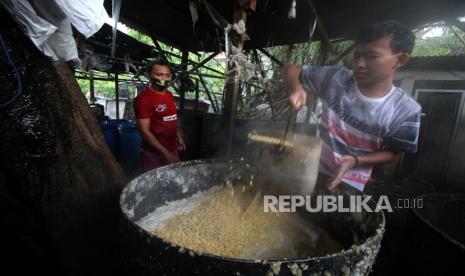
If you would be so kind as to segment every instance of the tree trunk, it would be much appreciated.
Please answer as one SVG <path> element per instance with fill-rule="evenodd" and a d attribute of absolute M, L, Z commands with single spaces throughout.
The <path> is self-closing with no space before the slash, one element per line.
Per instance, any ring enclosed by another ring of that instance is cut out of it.
<path fill-rule="evenodd" d="M 118 272 L 117 232 L 119 213 L 118 199 L 120 191 L 127 181 L 126 176 L 107 147 L 95 117 L 91 113 L 86 100 L 71 71 L 66 64 L 53 65 L 50 60 L 39 52 L 4 11 L 0 8 L 0 16 L 4 18 L 2 35 L 12 60 L 20 73 L 23 93 L 10 104 L 0 109 L 0 206 L 9 206 L 0 217 L 0 227 L 7 230 L 7 235 L 3 235 L 0 240 L 4 252 L 10 252 L 10 265 L 20 272 L 61 272 L 68 275 L 107 275 Z M 0 104 L 11 98 L 17 88 L 15 73 L 2 52 L 0 60 Z M 41 266 L 33 266 L 36 261 Z"/>

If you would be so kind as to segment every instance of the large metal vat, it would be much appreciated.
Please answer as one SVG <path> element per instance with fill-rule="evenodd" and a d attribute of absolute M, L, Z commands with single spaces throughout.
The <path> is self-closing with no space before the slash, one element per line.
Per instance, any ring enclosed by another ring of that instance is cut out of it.
<path fill-rule="evenodd" d="M 343 245 L 344 250 L 331 255 L 309 258 L 281 260 L 246 260 L 229 258 L 196 252 L 171 244 L 144 230 L 135 223 L 145 215 L 168 202 L 188 197 L 196 193 L 225 182 L 226 179 L 236 179 L 238 175 L 248 175 L 250 169 L 244 162 L 238 161 L 214 160 L 197 160 L 169 165 L 146 173 L 131 181 L 121 194 L 120 202 L 122 213 L 121 234 L 122 252 L 124 264 L 130 275 L 315 275 L 366 275 L 376 258 L 384 230 L 384 216 L 382 212 L 340 213 L 308 213 L 308 219 L 322 227 L 336 240 Z M 338 192 L 345 196 L 356 193 L 350 190 L 342 189 Z M 280 268 L 277 273 L 276 266 Z"/>

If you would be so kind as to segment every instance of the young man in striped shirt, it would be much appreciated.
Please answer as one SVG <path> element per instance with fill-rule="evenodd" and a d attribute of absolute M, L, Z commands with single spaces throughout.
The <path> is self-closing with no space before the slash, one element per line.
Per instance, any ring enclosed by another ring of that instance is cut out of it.
<path fill-rule="evenodd" d="M 408 27 L 396 21 L 386 21 L 372 26 L 357 37 L 353 60 L 353 71 L 343 67 L 325 66 L 319 67 L 307 65 L 288 65 L 285 70 L 285 78 L 291 87 L 292 93 L 289 99 L 292 105 L 298 109 L 305 105 L 307 92 L 316 94 L 322 100 L 323 110 L 320 127 L 320 136 L 324 143 L 320 161 L 320 172 L 332 177 L 327 186 L 331 191 L 342 182 L 362 191 L 370 176 L 374 165 L 386 164 L 394 160 L 399 152 L 416 152 L 420 121 L 421 106 L 400 88 L 393 86 L 394 72 L 407 62 L 414 46 L 414 35 Z"/>

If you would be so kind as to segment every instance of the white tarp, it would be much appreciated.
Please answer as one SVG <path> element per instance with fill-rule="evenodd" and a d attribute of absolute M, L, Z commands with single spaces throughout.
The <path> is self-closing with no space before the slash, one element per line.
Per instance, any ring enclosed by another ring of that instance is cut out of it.
<path fill-rule="evenodd" d="M 74 39 L 72 33 L 72 29 L 69 20 L 65 19 L 58 26 L 58 30 L 50 36 L 48 40 L 43 44 L 42 49 L 45 54 L 51 57 L 53 61 L 63 60 L 67 61 L 79 59 L 78 54 L 77 47 Z"/>
<path fill-rule="evenodd" d="M 32 41 L 39 48 L 58 28 L 47 21 L 43 19 L 37 15 L 34 9 L 28 1 L 24 0 L 4 0 L 0 2 L 6 9 L 15 19 L 20 25 L 23 29 L 23 31 Z"/>
<path fill-rule="evenodd" d="M 71 24 L 87 38 L 91 36 L 101 28 L 108 16 L 103 6 L 103 0 L 31 0 L 30 2 L 26 0 L 2 0 L 0 2 L 20 25 L 23 31 L 44 54 L 50 57 L 55 61 L 62 60 L 68 61 L 78 59 L 77 47 L 72 34 Z"/>
<path fill-rule="evenodd" d="M 91 36 L 100 29 L 105 22 L 108 17 L 108 15 L 103 5 L 104 0 L 72 0 L 74 1 L 66 0 L 55 0 L 56 2 L 67 16 L 72 25 L 81 33 L 87 38 Z"/>

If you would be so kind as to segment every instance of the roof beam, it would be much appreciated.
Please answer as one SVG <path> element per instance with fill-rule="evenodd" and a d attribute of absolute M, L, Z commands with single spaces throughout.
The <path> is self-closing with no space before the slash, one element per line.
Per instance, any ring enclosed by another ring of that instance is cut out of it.
<path fill-rule="evenodd" d="M 259 50 L 274 62 L 280 66 L 281 68 L 284 64 L 283 63 L 264 49 L 263 48 L 259 48 Z"/>
<path fill-rule="evenodd" d="M 161 46 L 157 40 L 152 37 L 151 38 L 155 45 L 158 51 L 162 54 L 165 59 L 167 59 L 166 56 L 167 55 L 168 55 L 183 59 L 182 58 L 182 56 L 178 55 L 168 51 L 163 50 L 161 47 Z M 221 74 L 224 74 L 224 72 L 219 71 L 213 68 L 206 66 L 205 65 L 206 62 L 199 67 L 201 67 L 205 68 L 213 72 Z M 193 64 L 198 64 L 198 62 L 188 59 L 189 62 Z M 215 57 L 217 53 L 218 54 L 216 51 Z M 207 62 L 209 61 L 208 59 Z"/>
<path fill-rule="evenodd" d="M 214 52 L 202 61 L 201 62 L 196 64 L 193 68 L 186 72 L 186 74 L 188 74 L 198 69 L 199 68 L 204 66 L 205 64 L 219 54 L 216 52 Z"/>

